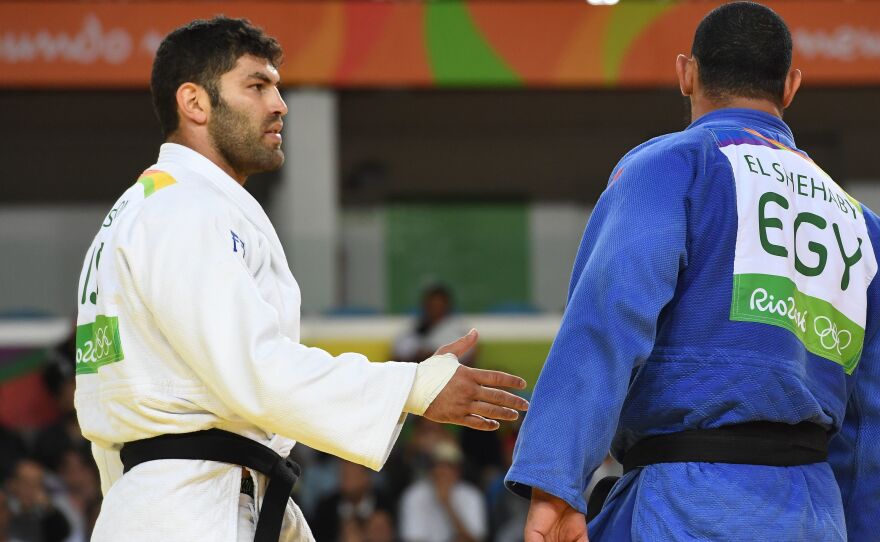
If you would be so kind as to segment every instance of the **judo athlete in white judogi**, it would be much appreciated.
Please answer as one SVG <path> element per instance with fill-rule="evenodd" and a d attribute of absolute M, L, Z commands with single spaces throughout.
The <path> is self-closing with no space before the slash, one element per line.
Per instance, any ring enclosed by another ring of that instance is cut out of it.
<path fill-rule="evenodd" d="M 158 160 L 113 204 L 86 255 L 78 290 L 76 408 L 84 435 L 92 442 L 105 497 L 93 541 L 166 542 L 267 540 L 273 526 L 261 524 L 274 482 L 284 489 L 273 540 L 304 541 L 313 539 L 297 505 L 287 498 L 296 473 L 283 461 L 296 441 L 377 470 L 385 463 L 407 413 L 486 430 L 498 428 L 498 420 L 513 420 L 528 403 L 495 387 L 522 388 L 526 383 L 514 376 L 460 366 L 456 359 L 477 342 L 474 331 L 422 363 L 371 363 L 360 354 L 333 355 L 299 344 L 300 292 L 273 227 L 261 207 L 241 185 L 249 174 L 278 168 L 283 161 L 280 132 L 287 109 L 277 89 L 279 44 L 245 21 L 221 18 L 193 23 L 170 34 L 157 51 L 151 83 L 156 108 L 166 136 Z M 263 469 L 212 457 L 255 447 L 274 463 Z"/>

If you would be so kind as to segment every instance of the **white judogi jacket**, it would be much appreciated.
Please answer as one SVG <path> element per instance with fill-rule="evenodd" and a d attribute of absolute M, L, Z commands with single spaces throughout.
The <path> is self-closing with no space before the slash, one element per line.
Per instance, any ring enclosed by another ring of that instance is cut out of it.
<path fill-rule="evenodd" d="M 92 442 L 105 497 L 93 540 L 158 541 L 235 540 L 241 468 L 207 461 L 151 461 L 138 466 L 123 476 L 118 451 L 123 443 L 159 435 L 218 428 L 244 435 L 286 455 L 296 441 L 377 470 L 383 465 L 402 425 L 404 406 L 413 387 L 417 364 L 371 363 L 360 354 L 333 355 L 299 344 L 300 292 L 270 220 L 246 190 L 208 159 L 183 145 L 164 144 L 157 162 L 119 199 L 105 219 L 87 255 L 78 290 L 76 407 L 83 434 Z M 298 509 L 291 501 L 282 540 L 312 539 Z M 265 488 L 265 478 L 257 476 L 257 505 Z"/>

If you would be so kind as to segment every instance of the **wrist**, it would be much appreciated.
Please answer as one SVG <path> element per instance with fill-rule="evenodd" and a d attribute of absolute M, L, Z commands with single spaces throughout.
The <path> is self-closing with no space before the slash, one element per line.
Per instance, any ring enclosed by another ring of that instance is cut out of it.
<path fill-rule="evenodd" d="M 422 415 L 453 376 L 460 365 L 455 355 L 451 354 L 434 355 L 417 365 L 415 378 L 408 397 L 404 406 L 404 411 L 413 414 Z"/>

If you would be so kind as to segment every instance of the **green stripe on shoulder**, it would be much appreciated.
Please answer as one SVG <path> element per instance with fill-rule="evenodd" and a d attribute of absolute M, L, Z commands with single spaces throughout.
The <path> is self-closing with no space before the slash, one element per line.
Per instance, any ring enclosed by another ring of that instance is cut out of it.
<path fill-rule="evenodd" d="M 177 183 L 177 181 L 169 174 L 165 172 L 157 170 L 147 170 L 138 178 L 137 183 L 142 185 L 144 190 L 144 197 L 147 198 L 162 189 Z"/>

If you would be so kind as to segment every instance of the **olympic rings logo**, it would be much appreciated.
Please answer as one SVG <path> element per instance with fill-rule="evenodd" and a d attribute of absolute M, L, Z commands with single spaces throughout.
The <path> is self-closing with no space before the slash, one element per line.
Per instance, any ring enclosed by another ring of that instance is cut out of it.
<path fill-rule="evenodd" d="M 108 335 L 108 331 L 106 326 L 98 328 L 95 335 L 95 358 L 100 359 L 105 355 L 110 353 L 113 346 L 113 342 Z"/>
<path fill-rule="evenodd" d="M 96 329 L 92 340 L 85 341 L 82 348 L 77 348 L 76 353 L 76 363 L 101 362 L 105 356 L 112 355 L 115 351 L 115 346 L 107 325 Z"/>
<path fill-rule="evenodd" d="M 813 325 L 814 329 L 819 338 L 819 341 L 822 347 L 828 350 L 836 350 L 838 354 L 842 355 L 841 350 L 847 348 L 852 342 L 852 334 L 847 330 L 839 330 L 837 326 L 832 320 L 825 316 L 819 316 L 814 319 Z"/>

